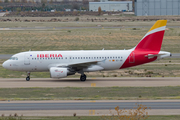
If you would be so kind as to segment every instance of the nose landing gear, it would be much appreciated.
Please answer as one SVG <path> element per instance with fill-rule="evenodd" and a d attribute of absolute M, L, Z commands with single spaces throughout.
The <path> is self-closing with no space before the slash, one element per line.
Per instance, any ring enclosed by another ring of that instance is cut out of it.
<path fill-rule="evenodd" d="M 30 72 L 27 72 L 27 74 L 26 81 L 30 81 Z"/>

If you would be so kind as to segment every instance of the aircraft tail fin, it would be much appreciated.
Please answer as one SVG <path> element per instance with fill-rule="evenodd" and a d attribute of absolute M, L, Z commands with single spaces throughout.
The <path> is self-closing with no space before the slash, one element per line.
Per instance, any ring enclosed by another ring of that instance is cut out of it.
<path fill-rule="evenodd" d="M 164 35 L 164 34 L 166 27 L 167 20 L 158 20 L 151 28 L 142 39 L 135 48 L 135 50 L 151 51 L 160 51 Z"/>

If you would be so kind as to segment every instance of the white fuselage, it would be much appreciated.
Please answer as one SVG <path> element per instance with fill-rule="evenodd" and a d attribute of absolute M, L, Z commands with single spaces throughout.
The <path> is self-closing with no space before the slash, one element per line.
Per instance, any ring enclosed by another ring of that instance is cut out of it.
<path fill-rule="evenodd" d="M 19 53 L 12 56 L 12 58 L 6 61 L 3 66 L 6 68 L 13 70 L 20 71 L 27 71 L 31 72 L 40 71 L 49 71 L 49 68 L 52 67 L 57 67 L 62 65 L 66 65 L 80 63 L 95 61 L 99 61 L 97 64 L 102 67 L 103 67 L 103 70 L 110 70 L 119 69 L 132 51 L 133 50 L 93 50 L 89 51 L 32 51 Z"/>
<path fill-rule="evenodd" d="M 96 62 L 98 63 L 89 65 L 89 67 L 96 65 L 100 66 L 103 69 L 100 69 L 96 67 L 92 70 L 91 70 L 84 68 L 83 69 L 84 72 L 89 72 L 103 70 L 113 70 L 120 69 L 122 65 L 123 65 L 125 61 L 129 61 L 129 65 L 138 62 L 142 63 L 140 62 L 142 61 L 138 61 L 138 58 L 130 55 L 133 50 L 134 49 L 129 49 L 131 50 L 101 50 L 73 51 L 33 51 L 23 52 L 13 55 L 10 59 L 3 63 L 3 67 L 7 69 L 18 71 L 34 72 L 43 71 L 48 71 L 52 67 L 66 67 L 70 65 L 84 63 L 88 63 L 94 61 L 98 61 Z M 160 52 L 162 51 L 158 52 L 167 54 L 157 58 L 158 59 L 165 57 L 170 56 L 170 52 Z M 136 65 L 131 65 L 134 66 Z"/>

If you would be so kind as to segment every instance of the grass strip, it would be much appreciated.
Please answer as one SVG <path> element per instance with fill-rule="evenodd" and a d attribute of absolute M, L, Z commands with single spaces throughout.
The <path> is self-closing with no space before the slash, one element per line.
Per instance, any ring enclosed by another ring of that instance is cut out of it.
<path fill-rule="evenodd" d="M 173 87 L 169 86 L 165 87 L 84 87 L 86 88 L 80 87 L 74 87 L 54 88 L 1 88 L 0 91 L 0 100 L 124 100 L 131 99 L 129 100 L 146 99 L 180 99 L 180 86 Z"/>

